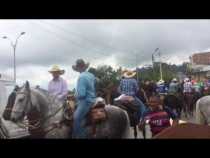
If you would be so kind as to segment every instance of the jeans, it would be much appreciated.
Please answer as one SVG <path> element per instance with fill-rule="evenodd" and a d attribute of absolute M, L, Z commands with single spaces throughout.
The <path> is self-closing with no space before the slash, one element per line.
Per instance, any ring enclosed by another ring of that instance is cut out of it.
<path fill-rule="evenodd" d="M 92 102 L 88 102 L 84 100 L 80 100 L 79 102 L 78 100 L 78 104 L 75 113 L 74 111 L 73 120 L 74 120 L 73 123 L 73 133 L 72 137 L 75 138 L 86 138 L 87 134 L 86 128 L 84 126 L 85 121 L 87 113 L 90 111 L 91 107 L 94 103 Z"/>
<path fill-rule="evenodd" d="M 135 99 L 135 104 L 139 106 L 138 119 L 140 120 L 143 115 L 143 114 L 146 110 L 146 106 L 144 104 L 138 97 L 134 97 Z"/>

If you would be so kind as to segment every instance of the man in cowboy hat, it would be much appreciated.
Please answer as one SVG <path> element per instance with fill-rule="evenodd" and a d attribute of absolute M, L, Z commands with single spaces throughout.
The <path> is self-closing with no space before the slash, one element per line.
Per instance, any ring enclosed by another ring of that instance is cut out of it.
<path fill-rule="evenodd" d="M 178 91 L 179 85 L 176 78 L 174 78 L 171 82 L 169 86 L 169 88 L 168 92 L 172 94 L 176 94 Z"/>
<path fill-rule="evenodd" d="M 136 72 L 128 70 L 124 71 L 123 72 L 123 76 L 120 82 L 119 89 L 120 94 L 123 95 L 131 96 L 135 98 L 135 101 L 136 105 L 139 105 L 138 119 L 140 119 L 142 115 L 146 108 L 142 101 L 136 96 L 138 91 L 139 91 L 139 87 L 137 81 L 134 77 L 136 74 Z"/>
<path fill-rule="evenodd" d="M 67 82 L 61 77 L 59 76 L 65 73 L 65 71 L 60 69 L 58 65 L 54 65 L 51 70 L 48 71 L 52 74 L 53 78 L 49 83 L 48 88 L 49 93 L 50 93 L 57 96 L 61 101 L 64 101 L 67 96 L 68 92 Z"/>
<path fill-rule="evenodd" d="M 157 93 L 161 95 L 165 95 L 167 93 L 168 89 L 169 88 L 165 85 L 165 81 L 163 80 L 159 80 L 157 83 Z"/>
<path fill-rule="evenodd" d="M 80 73 L 80 75 L 77 82 L 76 91 L 77 107 L 73 117 L 74 121 L 73 126 L 73 138 L 86 138 L 87 136 L 87 134 L 86 129 L 82 123 L 85 123 L 85 120 L 84 122 L 86 116 L 95 102 L 96 96 L 95 88 L 96 80 L 95 76 L 91 73 L 87 71 L 86 71 L 89 65 L 89 63 L 85 63 L 84 60 L 80 59 L 79 58 L 76 62 L 76 63 L 77 64 L 72 66 L 73 70 L 74 70 Z"/>

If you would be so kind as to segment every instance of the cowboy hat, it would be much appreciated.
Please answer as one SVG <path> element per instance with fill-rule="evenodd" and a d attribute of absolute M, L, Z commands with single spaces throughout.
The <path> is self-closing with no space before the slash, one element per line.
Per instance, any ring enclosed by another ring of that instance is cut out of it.
<path fill-rule="evenodd" d="M 174 77 L 172 81 L 174 82 L 177 82 L 177 79 L 175 78 Z"/>
<path fill-rule="evenodd" d="M 185 78 L 184 81 L 185 82 L 189 82 L 189 78 Z"/>
<path fill-rule="evenodd" d="M 78 69 L 82 69 L 81 68 L 86 70 L 89 66 L 89 63 L 85 63 L 83 59 L 78 59 L 76 62 L 76 64 L 72 66 L 73 70 L 78 71 L 80 70 Z"/>
<path fill-rule="evenodd" d="M 50 73 L 57 72 L 59 72 L 61 75 L 65 73 L 65 70 L 59 69 L 61 68 L 57 65 L 53 65 L 51 69 L 52 70 L 49 70 Z"/>
<path fill-rule="evenodd" d="M 164 80 L 160 80 L 159 79 L 158 84 L 162 84 L 166 82 Z"/>
<path fill-rule="evenodd" d="M 127 78 L 131 78 L 135 76 L 136 74 L 136 72 L 127 70 L 128 71 L 124 71 L 123 76 L 123 77 Z"/>

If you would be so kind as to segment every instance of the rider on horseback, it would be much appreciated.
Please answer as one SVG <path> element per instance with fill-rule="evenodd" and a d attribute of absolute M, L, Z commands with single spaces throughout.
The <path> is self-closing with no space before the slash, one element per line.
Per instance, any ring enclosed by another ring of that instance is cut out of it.
<path fill-rule="evenodd" d="M 96 96 L 95 88 L 96 80 L 95 76 L 91 73 L 85 70 L 88 68 L 89 64 L 90 63 L 85 63 L 82 59 L 78 59 L 76 62 L 76 63 L 77 64 L 72 66 L 73 70 L 74 70 L 80 73 L 80 74 L 79 78 L 77 82 L 76 93 L 77 105 L 76 109 L 74 113 L 73 120 L 73 138 L 85 138 L 87 137 L 87 133 L 86 128 L 82 124 L 85 119 L 86 116 L 90 110 L 92 106 L 95 102 Z"/>
<path fill-rule="evenodd" d="M 176 78 L 174 78 L 171 82 L 169 86 L 169 88 L 168 92 L 171 94 L 172 94 L 176 95 L 178 91 L 179 85 Z"/>
<path fill-rule="evenodd" d="M 165 81 L 163 80 L 159 80 L 157 83 L 157 90 L 156 90 L 159 95 L 163 95 L 167 94 L 168 88 L 165 84 Z"/>
<path fill-rule="evenodd" d="M 65 73 L 65 71 L 60 69 L 57 65 L 54 65 L 50 71 L 48 71 L 52 74 L 53 78 L 49 83 L 48 88 L 49 93 L 50 93 L 56 96 L 62 101 L 64 101 L 66 99 L 68 92 L 67 82 L 61 77 L 59 76 Z"/>
<path fill-rule="evenodd" d="M 141 117 L 146 108 L 144 104 L 142 102 L 136 95 L 139 90 L 139 87 L 137 81 L 134 77 L 136 74 L 137 73 L 132 71 L 126 70 L 123 74 L 123 78 L 120 82 L 119 91 L 121 95 L 131 96 L 134 97 L 135 106 L 136 104 L 139 108 L 138 113 L 138 119 L 140 120 Z"/>

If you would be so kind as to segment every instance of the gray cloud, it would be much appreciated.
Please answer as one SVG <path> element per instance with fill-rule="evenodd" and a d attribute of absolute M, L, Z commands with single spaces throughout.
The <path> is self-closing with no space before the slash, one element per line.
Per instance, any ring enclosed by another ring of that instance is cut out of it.
<path fill-rule="evenodd" d="M 210 40 L 209 36 L 210 32 L 210 20 L 0 20 L 0 35 L 2 36 L 6 35 L 14 40 L 18 33 L 25 31 L 27 34 L 20 38 L 17 49 L 17 66 L 22 67 L 29 65 L 34 67 L 33 72 L 41 66 L 47 68 L 53 64 L 60 64 L 70 68 L 77 58 L 83 58 L 94 64 L 114 64 L 110 62 L 115 62 L 115 65 L 129 67 L 134 67 L 142 64 L 151 63 L 151 56 L 155 49 L 155 48 L 159 47 L 163 56 L 166 57 L 171 57 L 176 56 L 182 60 L 196 51 L 202 51 L 210 48 Z M 12 68 L 13 64 L 13 58 L 12 49 L 9 42 L 3 39 L 0 39 L 0 69 L 3 73 L 6 69 Z M 111 59 L 108 59 L 115 57 L 115 60 Z"/>

